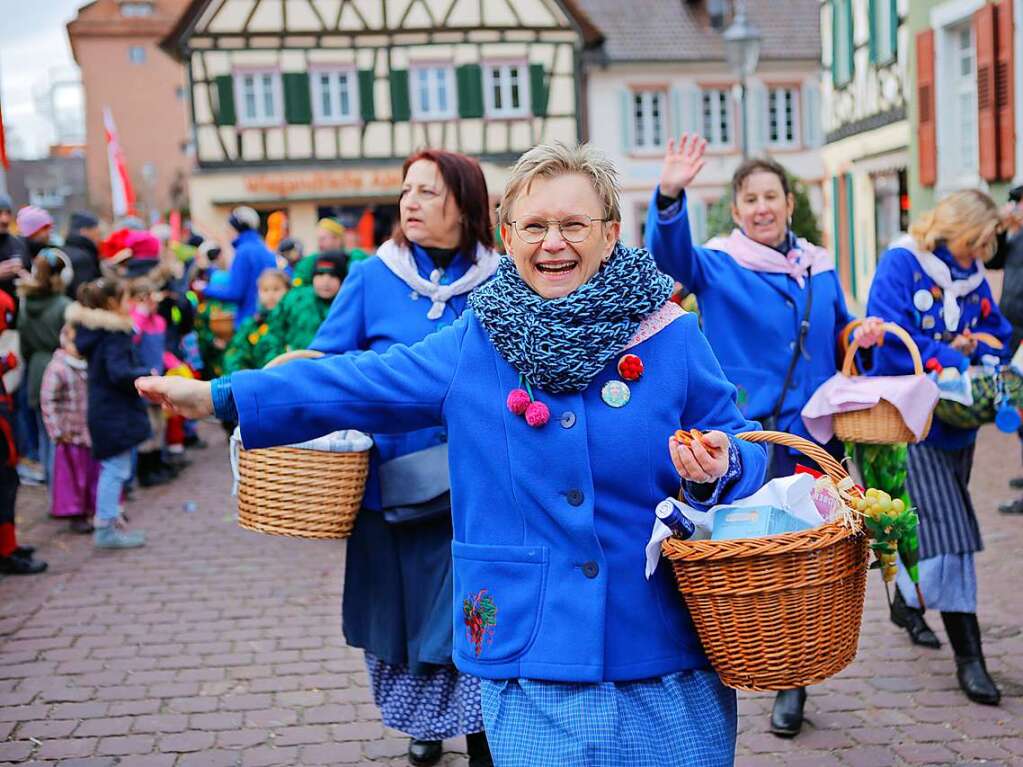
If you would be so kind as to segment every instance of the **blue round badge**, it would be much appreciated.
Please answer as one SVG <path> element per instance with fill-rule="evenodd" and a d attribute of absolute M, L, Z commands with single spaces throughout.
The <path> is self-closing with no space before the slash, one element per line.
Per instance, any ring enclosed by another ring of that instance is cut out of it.
<path fill-rule="evenodd" d="M 601 395 L 604 402 L 608 405 L 615 408 L 620 408 L 627 404 L 632 396 L 629 387 L 623 382 L 619 380 L 610 380 L 602 386 Z"/>

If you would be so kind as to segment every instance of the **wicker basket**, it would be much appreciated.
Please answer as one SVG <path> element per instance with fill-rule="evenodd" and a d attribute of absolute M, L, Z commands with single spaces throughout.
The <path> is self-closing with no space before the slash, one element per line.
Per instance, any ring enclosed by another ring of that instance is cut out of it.
<path fill-rule="evenodd" d="M 877 404 L 867 409 L 833 414 L 833 425 L 836 436 L 844 442 L 863 444 L 884 444 L 915 443 L 919 441 L 916 435 L 909 429 L 897 408 L 886 400 L 880 400 Z M 896 324 L 884 323 L 883 329 L 896 335 L 906 346 L 914 363 L 914 375 L 925 375 L 918 348 L 907 332 Z M 859 345 L 855 338 L 847 347 L 842 369 L 843 375 L 853 376 L 855 353 Z M 932 412 L 919 439 L 925 438 L 930 429 L 933 416 Z M 859 322 L 847 326 L 846 331 L 856 326 Z"/>
<path fill-rule="evenodd" d="M 235 315 L 230 312 L 219 311 L 217 312 L 212 312 L 208 322 L 211 332 L 218 338 L 225 341 L 230 341 L 234 335 L 235 329 L 234 325 Z"/>
<path fill-rule="evenodd" d="M 350 536 L 361 503 L 369 467 L 369 451 L 338 453 L 288 447 L 239 450 L 238 520 L 241 527 L 264 533 L 314 539 L 340 539 Z M 303 350 L 284 354 L 267 364 L 271 367 L 293 359 L 319 357 L 320 353 Z"/>
<path fill-rule="evenodd" d="M 837 521 L 810 530 L 754 539 L 686 541 L 671 537 L 662 544 L 662 551 L 672 564 L 678 587 L 689 609 L 708 658 L 726 686 L 745 690 L 781 690 L 818 683 L 844 669 L 855 657 L 863 610 L 868 562 L 868 540 L 864 533 Z M 837 483 L 848 476 L 842 466 L 820 447 L 802 438 L 777 432 L 760 431 L 738 435 L 743 439 L 795 447 L 812 459 Z"/>

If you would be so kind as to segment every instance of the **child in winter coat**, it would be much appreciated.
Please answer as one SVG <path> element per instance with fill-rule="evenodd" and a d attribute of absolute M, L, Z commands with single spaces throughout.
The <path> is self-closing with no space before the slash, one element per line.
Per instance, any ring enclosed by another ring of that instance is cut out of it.
<path fill-rule="evenodd" d="M 40 404 L 45 428 L 54 447 L 53 470 L 51 478 L 51 517 L 69 518 L 72 531 L 79 533 L 93 533 L 91 519 L 95 511 L 96 494 L 100 465 L 92 455 L 87 420 L 87 386 L 88 366 L 75 345 L 75 327 L 69 323 L 64 325 L 60 335 L 61 346 L 54 354 L 43 375 L 40 396 Z"/>
<path fill-rule="evenodd" d="M 230 342 L 225 354 L 225 373 L 230 374 L 241 370 L 261 368 L 275 356 L 267 337 L 269 330 L 268 317 L 286 295 L 291 286 L 291 279 L 284 270 L 265 270 L 260 277 L 258 283 L 260 308 L 257 313 L 244 321 Z"/>
<path fill-rule="evenodd" d="M 341 251 L 330 251 L 317 256 L 313 266 L 312 285 L 293 287 L 270 314 L 268 322 L 269 328 L 265 338 L 266 353 L 270 355 L 266 361 L 284 352 L 308 348 L 320 326 L 325 319 L 347 273 L 347 256 Z"/>
<path fill-rule="evenodd" d="M 0 573 L 22 575 L 39 574 L 47 569 L 47 563 L 33 558 L 34 547 L 18 545 L 15 527 L 15 506 L 19 481 L 17 469 L 18 455 L 13 434 L 12 421 L 14 411 L 13 400 L 3 381 L 3 374 L 14 368 L 18 361 L 13 353 L 9 352 L 0 361 Z M 0 333 L 13 326 L 16 313 L 14 299 L 6 292 L 0 290 Z"/>
<path fill-rule="evenodd" d="M 133 449 L 152 436 L 145 403 L 140 399 L 134 387 L 135 379 L 152 371 L 140 362 L 138 350 L 133 342 L 132 307 L 123 283 L 102 278 L 81 286 L 78 293 L 79 302 L 68 310 L 68 320 L 77 326 L 75 342 L 79 352 L 88 360 L 88 412 L 87 419 L 94 457 L 101 463 L 97 491 L 94 542 L 98 548 L 129 548 L 145 545 L 145 535 L 139 531 L 127 531 L 121 514 L 120 503 L 124 485 L 131 475 Z"/>

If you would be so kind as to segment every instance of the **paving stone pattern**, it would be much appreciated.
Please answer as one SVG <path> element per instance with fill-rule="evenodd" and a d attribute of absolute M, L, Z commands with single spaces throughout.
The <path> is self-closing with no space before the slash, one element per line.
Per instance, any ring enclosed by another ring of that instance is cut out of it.
<path fill-rule="evenodd" d="M 267 767 L 271 765 L 405 765 L 406 737 L 381 725 L 360 652 L 346 647 L 340 638 L 339 613 L 344 544 L 279 538 L 243 531 L 235 525 L 224 437 L 212 427 L 203 427 L 212 447 L 191 453 L 194 463 L 173 485 L 139 492 L 128 508 L 133 524 L 147 531 L 151 545 L 134 551 L 101 552 L 46 515 L 45 493 L 38 488 L 21 488 L 18 519 L 23 541 L 37 545 L 51 568 L 44 576 L 0 579 L 0 764 L 83 767 Z M 914 648 L 887 620 L 884 592 L 873 572 L 858 659 L 848 670 L 810 692 L 807 729 L 794 741 L 779 740 L 765 731 L 771 695 L 740 695 L 739 767 L 885 767 L 889 765 L 1023 765 L 1023 573 L 1017 556 L 1023 539 L 1023 520 L 999 516 L 995 504 L 1011 496 L 1004 480 L 1021 472 L 1017 439 L 984 430 L 972 485 L 988 549 L 979 556 L 981 611 L 990 668 L 1006 695 L 1000 709 L 971 705 L 956 688 L 951 651 Z M 443 765 L 465 765 L 463 738 L 448 742 Z M 189 500 L 198 503 L 194 514 L 183 510 Z M 944 640 L 939 617 L 930 623 Z"/>

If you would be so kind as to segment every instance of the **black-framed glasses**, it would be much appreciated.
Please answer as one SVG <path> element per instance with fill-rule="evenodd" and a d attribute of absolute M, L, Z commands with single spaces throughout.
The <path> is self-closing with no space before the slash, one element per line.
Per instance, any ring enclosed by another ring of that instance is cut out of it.
<path fill-rule="evenodd" d="M 532 244 L 538 244 L 544 241 L 551 226 L 557 226 L 560 235 L 566 242 L 577 243 L 583 242 L 589 235 L 593 224 L 606 222 L 610 219 L 594 219 L 587 215 L 582 214 L 571 216 L 561 220 L 545 220 L 528 218 L 510 222 L 518 235 L 526 242 Z"/>

